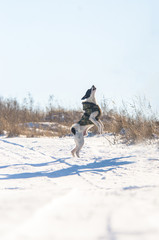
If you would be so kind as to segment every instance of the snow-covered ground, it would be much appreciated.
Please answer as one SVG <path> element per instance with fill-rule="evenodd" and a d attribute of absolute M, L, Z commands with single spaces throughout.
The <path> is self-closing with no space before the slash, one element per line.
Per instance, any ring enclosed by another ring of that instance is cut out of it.
<path fill-rule="evenodd" d="M 85 137 L 85 144 L 81 153 L 81 158 L 75 158 L 71 157 L 70 152 L 74 145 L 73 137 L 57 138 L 0 138 L 0 240 L 159 240 L 159 144 L 155 142 L 151 144 L 143 144 L 127 146 L 120 143 L 113 145 L 103 136 Z M 111 140 L 111 136 L 106 136 Z"/>

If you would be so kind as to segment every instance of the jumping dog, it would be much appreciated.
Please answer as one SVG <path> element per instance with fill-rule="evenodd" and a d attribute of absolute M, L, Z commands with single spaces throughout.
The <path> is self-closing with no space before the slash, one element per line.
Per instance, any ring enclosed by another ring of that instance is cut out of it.
<path fill-rule="evenodd" d="M 95 125 L 98 129 L 99 133 L 102 134 L 103 130 L 103 125 L 100 119 L 101 115 L 101 110 L 99 106 L 97 105 L 95 97 L 96 87 L 93 85 L 90 89 L 89 88 L 84 96 L 81 100 L 85 100 L 82 102 L 84 113 L 80 121 L 72 125 L 71 130 L 72 134 L 73 133 L 76 146 L 75 147 L 71 152 L 74 157 L 76 156 L 79 157 L 79 153 L 81 149 L 84 144 L 84 136 L 87 135 L 88 130 Z"/>

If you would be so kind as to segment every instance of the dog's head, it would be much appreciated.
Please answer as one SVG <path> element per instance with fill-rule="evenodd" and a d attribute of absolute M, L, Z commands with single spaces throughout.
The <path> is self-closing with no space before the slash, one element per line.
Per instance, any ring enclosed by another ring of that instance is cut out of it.
<path fill-rule="evenodd" d="M 88 89 L 86 93 L 82 98 L 81 100 L 84 100 L 89 98 L 94 97 L 94 95 L 96 91 L 96 87 L 94 85 L 89 89 Z"/>

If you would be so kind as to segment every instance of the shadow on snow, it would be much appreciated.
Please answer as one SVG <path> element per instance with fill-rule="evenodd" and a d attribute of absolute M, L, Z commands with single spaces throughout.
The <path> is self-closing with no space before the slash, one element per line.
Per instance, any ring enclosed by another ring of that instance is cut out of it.
<path fill-rule="evenodd" d="M 24 179 L 28 178 L 41 177 L 56 178 L 70 176 L 75 175 L 79 175 L 82 173 L 90 172 L 93 173 L 99 173 L 110 171 L 117 168 L 121 167 L 124 165 L 131 164 L 135 162 L 129 161 L 124 160 L 124 159 L 128 159 L 134 156 L 127 156 L 125 157 L 121 157 L 117 158 L 107 159 L 99 161 L 99 158 L 97 159 L 92 163 L 90 163 L 82 165 L 71 165 L 70 163 L 66 162 L 66 160 L 71 158 L 64 158 L 58 159 L 54 161 L 45 163 L 33 164 L 26 163 L 24 164 L 15 164 L 11 166 L 24 165 L 28 165 L 36 167 L 44 166 L 58 162 L 61 163 L 65 163 L 67 166 L 67 168 L 63 168 L 58 170 L 52 171 L 46 171 L 28 172 L 13 174 L 0 174 L 0 180 L 19 179 Z M 7 165 L 5 166 L 1 166 L 0 168 L 10 167 Z"/>

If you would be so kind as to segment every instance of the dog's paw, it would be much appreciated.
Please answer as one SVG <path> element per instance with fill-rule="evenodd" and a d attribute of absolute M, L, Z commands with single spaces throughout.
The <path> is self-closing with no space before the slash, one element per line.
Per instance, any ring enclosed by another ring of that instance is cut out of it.
<path fill-rule="evenodd" d="M 71 153 L 74 158 L 75 156 L 75 151 L 73 150 L 72 149 Z"/>
<path fill-rule="evenodd" d="M 76 155 L 79 159 L 80 158 L 79 153 L 76 153 Z"/>

